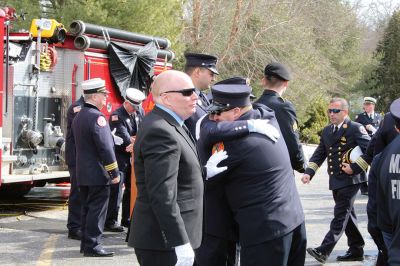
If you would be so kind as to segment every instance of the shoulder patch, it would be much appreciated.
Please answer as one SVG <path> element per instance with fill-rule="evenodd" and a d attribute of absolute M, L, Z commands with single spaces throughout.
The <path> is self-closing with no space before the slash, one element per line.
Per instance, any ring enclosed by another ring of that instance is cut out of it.
<path fill-rule="evenodd" d="M 99 116 L 97 120 L 97 124 L 101 127 L 105 127 L 107 123 L 104 117 L 103 116 Z"/>
<path fill-rule="evenodd" d="M 112 115 L 111 120 L 114 121 L 118 121 L 118 115 Z"/>
<path fill-rule="evenodd" d="M 81 110 L 81 106 L 76 106 L 73 108 L 73 112 L 76 113 L 80 111 Z"/>
<path fill-rule="evenodd" d="M 360 126 L 359 129 L 360 132 L 365 135 L 369 135 L 368 134 L 364 126 Z"/>

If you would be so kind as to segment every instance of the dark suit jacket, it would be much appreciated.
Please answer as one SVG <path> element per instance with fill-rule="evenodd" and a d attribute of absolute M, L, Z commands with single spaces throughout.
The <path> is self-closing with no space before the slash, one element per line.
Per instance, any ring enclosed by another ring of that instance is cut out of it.
<path fill-rule="evenodd" d="M 301 173 L 303 173 L 305 169 L 305 162 L 303 150 L 299 139 L 298 128 L 298 123 L 295 109 L 293 105 L 290 101 L 285 101 L 277 92 L 270 90 L 265 90 L 263 94 L 256 102 L 257 103 L 263 104 L 275 111 L 275 115 L 280 127 L 283 137 L 285 140 L 289 152 L 291 164 L 293 169 Z"/>
<path fill-rule="evenodd" d="M 75 166 L 76 164 L 76 159 L 75 144 L 72 132 L 72 122 L 76 115 L 81 109 L 84 104 L 84 99 L 82 95 L 78 100 L 73 103 L 68 109 L 67 114 L 67 130 L 65 148 L 65 156 L 66 162 L 68 166 Z"/>
<path fill-rule="evenodd" d="M 171 115 L 156 106 L 143 120 L 139 128 L 134 147 L 134 163 L 138 193 L 134 209 L 128 245 L 137 248 L 155 250 L 170 250 L 174 247 L 190 242 L 194 249 L 199 247 L 202 238 L 203 200 L 203 188 L 202 171 L 197 154 L 196 147 L 184 130 Z"/>
<path fill-rule="evenodd" d="M 131 140 L 130 137 L 136 135 L 138 125 L 144 117 L 143 108 L 131 115 L 128 114 L 123 105 L 112 113 L 109 119 L 110 127 L 112 132 L 115 128 L 116 130 L 115 135 L 123 139 L 123 144 L 115 146 L 115 151 L 118 164 L 119 170 L 124 172 L 128 166 L 130 168 L 130 161 L 131 153 L 125 150 L 127 146 L 131 144 Z"/>
<path fill-rule="evenodd" d="M 375 155 L 378 154 L 383 151 L 384 148 L 391 143 L 393 139 L 397 137 L 398 133 L 395 128 L 395 122 L 390 112 L 386 113 L 379 128 L 376 133 L 375 133 L 373 138 L 375 139 L 374 146 L 374 150 L 373 154 Z"/>
<path fill-rule="evenodd" d="M 309 161 L 309 167 L 304 172 L 312 177 L 327 157 L 328 161 L 329 189 L 334 190 L 358 183 L 366 182 L 366 176 L 358 174 L 367 169 L 368 163 L 366 159 L 367 155 L 365 154 L 360 157 L 356 162 L 351 164 L 351 167 L 356 174 L 348 175 L 342 171 L 342 158 L 344 153 L 350 149 L 359 146 L 364 154 L 365 152 L 370 138 L 363 125 L 346 118 L 339 131 L 333 134 L 333 126 L 330 124 L 324 128 L 320 140 L 320 142 Z"/>
<path fill-rule="evenodd" d="M 238 139 L 222 142 L 229 157 L 220 163 L 221 166 L 228 166 L 228 170 L 212 178 L 208 182 L 206 192 L 216 183 L 223 182 L 224 192 L 235 221 L 238 225 L 240 245 L 246 247 L 281 237 L 290 232 L 302 223 L 304 219 L 302 208 L 296 186 L 285 141 L 282 137 L 275 143 L 265 136 L 258 134 L 250 134 Z M 258 119 L 270 119 L 271 124 L 279 128 L 273 112 L 269 109 L 263 110 L 252 110 L 241 116 L 239 120 Z M 206 208 L 206 224 L 221 223 L 217 220 L 220 216 L 209 213 Z M 209 202 L 206 206 L 211 207 L 213 203 Z"/>

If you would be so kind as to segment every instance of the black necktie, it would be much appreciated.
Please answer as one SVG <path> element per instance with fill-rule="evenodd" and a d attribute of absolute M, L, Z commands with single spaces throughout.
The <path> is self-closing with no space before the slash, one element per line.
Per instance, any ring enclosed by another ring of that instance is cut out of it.
<path fill-rule="evenodd" d="M 334 126 L 333 132 L 334 136 L 338 130 L 338 128 L 335 124 Z"/>
<path fill-rule="evenodd" d="M 190 139 L 193 143 L 194 145 L 196 142 L 188 128 L 187 128 L 185 124 L 182 124 L 182 128 L 183 128 Z"/>
<path fill-rule="evenodd" d="M 200 91 L 199 96 L 202 100 L 202 102 L 205 104 L 206 108 L 209 104 L 210 106 L 210 103 L 206 96 Z"/>

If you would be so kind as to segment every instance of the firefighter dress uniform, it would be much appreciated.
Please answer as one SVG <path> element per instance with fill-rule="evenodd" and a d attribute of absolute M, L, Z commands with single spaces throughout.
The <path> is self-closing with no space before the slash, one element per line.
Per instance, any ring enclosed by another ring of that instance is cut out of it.
<path fill-rule="evenodd" d="M 81 228 L 82 232 L 81 249 L 85 256 L 112 256 L 114 253 L 105 251 L 101 245 L 100 241 L 104 228 L 110 192 L 110 186 L 111 179 L 118 176 L 118 166 L 114 151 L 114 141 L 108 124 L 104 116 L 96 106 L 86 102 L 73 121 L 72 126 L 72 130 L 76 147 L 76 164 L 77 182 L 80 190 L 82 205 L 82 211 Z M 82 87 L 84 94 L 101 93 L 107 93 L 104 80 L 100 79 L 93 79 L 82 82 Z"/>
<path fill-rule="evenodd" d="M 306 166 L 306 161 L 299 138 L 298 127 L 298 122 L 295 107 L 290 101 L 284 99 L 274 90 L 265 89 L 261 97 L 255 102 L 257 103 L 265 105 L 273 110 L 277 119 L 279 126 L 288 149 L 291 163 L 293 169 L 303 174 Z M 274 77 L 284 81 L 290 81 L 292 78 L 291 74 L 285 66 L 279 63 L 274 62 L 269 64 L 265 68 L 264 73 L 265 77 Z"/>
<path fill-rule="evenodd" d="M 350 150 L 358 146 L 365 153 L 370 138 L 362 125 L 345 118 L 341 127 L 335 132 L 332 123 L 323 129 L 321 139 L 319 144 L 309 161 L 309 165 L 305 172 L 312 178 L 318 169 L 327 158 L 328 162 L 329 188 L 332 192 L 335 201 L 334 216 L 329 230 L 320 246 L 313 250 L 319 252 L 325 259 L 329 256 L 343 232 L 345 232 L 350 246 L 349 251 L 360 256 L 363 255 L 364 240 L 357 226 L 357 219 L 354 209 L 354 202 L 361 183 L 366 182 L 366 176 L 358 174 L 366 169 L 369 165 L 365 160 L 365 154 L 350 164 L 354 172 L 351 176 L 342 171 L 343 156 Z"/>
<path fill-rule="evenodd" d="M 206 68 L 216 75 L 220 75 L 219 74 L 216 67 L 217 61 L 217 57 L 211 55 L 194 53 L 185 53 L 186 67 L 201 67 Z M 203 116 L 207 114 L 207 109 L 210 104 L 210 102 L 206 95 L 200 90 L 196 88 L 195 92 L 198 96 L 198 101 L 196 107 L 196 112 L 192 116 L 185 120 L 185 124 L 189 130 L 192 136 L 196 136 L 196 124 L 199 119 Z"/>
<path fill-rule="evenodd" d="M 130 115 L 123 105 L 115 110 L 111 115 L 109 120 L 111 131 L 115 130 L 115 135 L 122 139 L 123 143 L 119 145 L 115 144 L 115 152 L 118 165 L 121 176 L 120 184 L 111 185 L 111 191 L 115 185 L 118 189 L 118 193 L 121 197 L 123 183 L 125 186 L 122 201 L 122 212 L 121 225 L 127 227 L 129 226 L 130 214 L 130 189 L 131 185 L 130 181 L 131 177 L 131 152 L 126 151 L 127 146 L 131 144 L 131 137 L 136 135 L 138 127 L 144 116 L 144 112 L 141 106 L 141 102 L 145 99 L 145 95 L 140 91 L 129 87 L 126 91 L 126 100 L 136 111 Z M 111 205 L 111 196 L 109 205 L 114 206 L 112 213 L 107 214 L 113 221 L 117 221 L 119 203 L 115 202 Z M 109 206 L 108 212 L 110 212 L 110 208 Z"/>

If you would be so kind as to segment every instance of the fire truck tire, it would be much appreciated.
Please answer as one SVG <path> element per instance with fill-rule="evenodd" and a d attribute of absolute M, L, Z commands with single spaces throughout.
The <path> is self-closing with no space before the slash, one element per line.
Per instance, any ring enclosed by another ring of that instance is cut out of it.
<path fill-rule="evenodd" d="M 25 195 L 28 194 L 32 187 L 32 185 L 30 184 L 21 184 L 17 183 L 19 184 L 8 184 L 4 185 L 4 184 L 0 186 L 0 197 L 9 199 L 12 198 L 21 198 Z"/>

